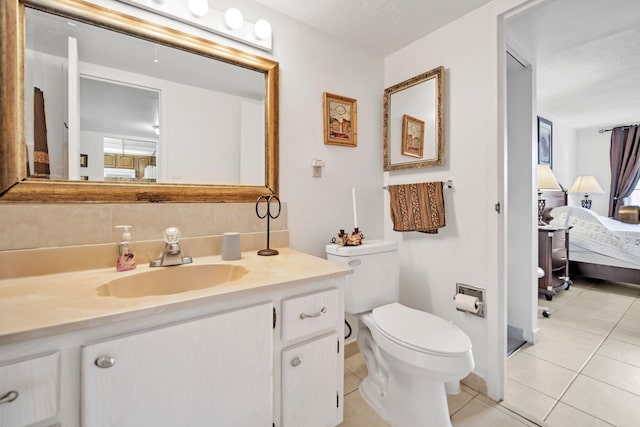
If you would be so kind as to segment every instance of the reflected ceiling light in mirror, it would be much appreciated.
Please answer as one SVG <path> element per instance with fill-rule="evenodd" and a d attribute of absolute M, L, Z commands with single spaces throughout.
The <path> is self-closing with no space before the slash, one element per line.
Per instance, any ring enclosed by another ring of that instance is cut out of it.
<path fill-rule="evenodd" d="M 209 7 L 208 0 L 174 0 L 170 1 L 160 0 L 117 0 L 119 1 L 193 26 L 236 41 L 270 52 L 272 51 L 272 29 L 270 23 L 261 18 L 254 24 L 244 20 L 242 13 L 237 8 L 230 8 L 225 12 Z"/>
<path fill-rule="evenodd" d="M 237 30 L 241 28 L 244 22 L 244 18 L 242 14 L 238 9 L 234 8 L 230 8 L 225 12 L 224 19 L 225 23 L 229 28 L 233 30 Z"/>

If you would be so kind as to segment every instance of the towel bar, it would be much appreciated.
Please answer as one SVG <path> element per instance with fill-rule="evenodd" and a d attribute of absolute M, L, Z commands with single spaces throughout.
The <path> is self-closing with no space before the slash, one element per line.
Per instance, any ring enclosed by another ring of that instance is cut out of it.
<path fill-rule="evenodd" d="M 446 180 L 448 181 L 444 182 L 444 188 L 448 188 L 451 189 L 453 188 L 453 184 L 452 180 Z M 388 190 L 389 186 L 388 185 L 384 185 L 386 186 L 383 186 L 383 190 Z"/>

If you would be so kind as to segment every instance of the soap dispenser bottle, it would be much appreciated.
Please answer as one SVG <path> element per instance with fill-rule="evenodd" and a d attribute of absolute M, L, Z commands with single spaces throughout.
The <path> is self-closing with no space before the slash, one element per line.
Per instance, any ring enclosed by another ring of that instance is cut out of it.
<path fill-rule="evenodd" d="M 135 257 L 131 241 L 131 234 L 129 230 L 133 227 L 129 225 L 119 225 L 114 228 L 120 228 L 124 229 L 122 234 L 120 243 L 118 245 L 118 255 L 116 263 L 116 267 L 117 271 L 126 271 L 131 270 L 136 268 Z"/>

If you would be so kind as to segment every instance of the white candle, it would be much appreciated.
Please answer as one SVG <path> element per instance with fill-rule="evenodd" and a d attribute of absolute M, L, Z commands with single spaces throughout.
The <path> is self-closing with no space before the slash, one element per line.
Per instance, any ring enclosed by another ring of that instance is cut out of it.
<path fill-rule="evenodd" d="M 353 209 L 353 216 L 354 224 L 354 228 L 358 228 L 357 217 L 356 205 L 356 201 L 355 188 L 352 188 Z"/>

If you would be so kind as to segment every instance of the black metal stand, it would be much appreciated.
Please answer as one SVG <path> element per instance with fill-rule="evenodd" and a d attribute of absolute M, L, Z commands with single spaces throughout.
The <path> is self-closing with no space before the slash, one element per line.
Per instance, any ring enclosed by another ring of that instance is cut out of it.
<path fill-rule="evenodd" d="M 258 251 L 257 254 L 261 256 L 270 256 L 277 255 L 280 253 L 275 249 L 270 249 L 270 219 L 274 219 L 278 218 L 281 212 L 281 203 L 277 195 L 271 195 L 269 196 L 263 195 L 258 198 L 256 205 L 256 213 L 258 218 L 262 219 L 267 218 L 267 247 Z M 259 214 L 259 205 L 261 200 L 265 200 L 267 205 L 267 209 L 264 215 Z M 278 204 L 278 210 L 277 214 L 273 215 L 271 211 L 271 202 L 274 198 Z"/>

